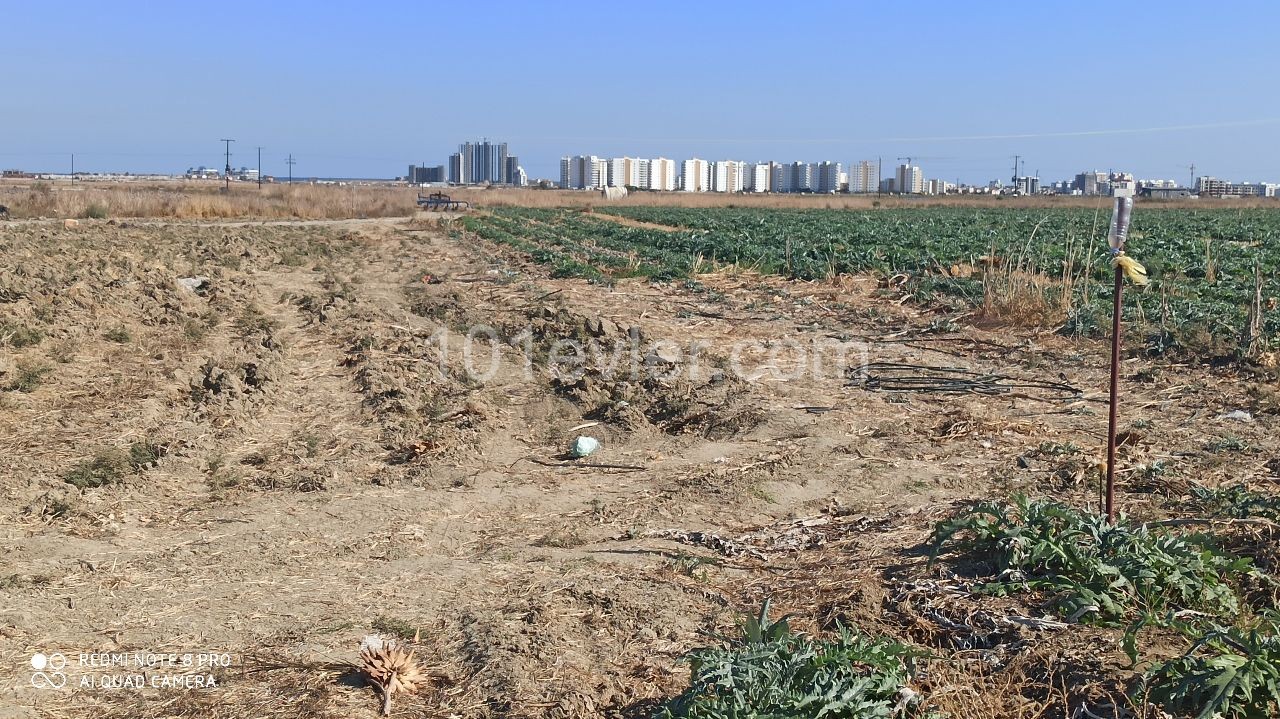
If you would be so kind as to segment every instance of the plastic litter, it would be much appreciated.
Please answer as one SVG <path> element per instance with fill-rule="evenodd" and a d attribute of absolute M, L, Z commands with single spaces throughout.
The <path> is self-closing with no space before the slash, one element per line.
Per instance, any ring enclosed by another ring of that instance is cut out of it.
<path fill-rule="evenodd" d="M 571 445 L 570 450 L 570 454 L 575 458 L 584 458 L 591 455 L 599 449 L 600 445 L 599 441 L 595 438 L 588 436 L 578 436 Z"/>

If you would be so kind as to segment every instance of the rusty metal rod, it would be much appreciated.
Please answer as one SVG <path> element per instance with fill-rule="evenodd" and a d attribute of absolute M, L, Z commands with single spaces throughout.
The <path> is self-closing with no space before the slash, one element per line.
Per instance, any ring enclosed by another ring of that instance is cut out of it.
<path fill-rule="evenodd" d="M 1105 510 L 1109 522 L 1114 523 L 1116 510 L 1114 493 L 1116 454 L 1116 442 L 1118 427 L 1118 385 L 1120 360 L 1122 299 L 1123 287 L 1123 270 L 1117 266 L 1115 271 L 1113 305 L 1112 346 L 1110 369 L 1109 408 L 1109 420 L 1107 442 Z"/>

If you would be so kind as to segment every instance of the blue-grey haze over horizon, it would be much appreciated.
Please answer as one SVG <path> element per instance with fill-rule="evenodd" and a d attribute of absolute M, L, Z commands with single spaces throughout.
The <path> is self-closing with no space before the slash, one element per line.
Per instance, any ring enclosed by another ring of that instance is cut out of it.
<path fill-rule="evenodd" d="M 91 3 L 77 1 L 14 4 L 4 10 L 9 71 L 0 95 L 0 167 L 65 173 L 75 152 L 77 170 L 176 173 L 194 165 L 223 166 L 221 138 L 234 138 L 232 165 L 254 167 L 259 144 L 265 173 L 284 176 L 292 152 L 297 176 L 384 177 L 403 175 L 408 164 L 442 164 L 461 142 L 483 138 L 506 142 L 532 178 L 556 178 L 562 154 L 850 163 L 880 157 L 886 170 L 908 155 L 931 177 L 978 184 L 1011 176 L 1014 154 L 1024 157 L 1024 169 L 1050 182 L 1087 170 L 1125 169 L 1143 178 L 1189 180 L 1192 162 L 1198 173 L 1240 181 L 1280 181 L 1280 42 L 1280 4 L 1249 0 L 1220 6 L 1197 3 L 798 3 L 407 3 Z"/>

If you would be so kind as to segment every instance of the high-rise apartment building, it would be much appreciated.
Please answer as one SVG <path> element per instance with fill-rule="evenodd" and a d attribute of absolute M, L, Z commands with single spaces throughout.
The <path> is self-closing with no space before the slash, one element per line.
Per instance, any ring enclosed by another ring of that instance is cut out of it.
<path fill-rule="evenodd" d="M 681 162 L 680 189 L 686 192 L 704 192 L 709 191 L 710 180 L 709 165 L 707 161 L 695 158 Z"/>
<path fill-rule="evenodd" d="M 744 176 L 746 163 L 739 161 L 716 161 L 711 169 L 710 190 L 717 192 L 741 192 L 744 187 Z"/>
<path fill-rule="evenodd" d="M 743 188 L 753 192 L 762 193 L 770 191 L 770 163 L 755 163 L 747 166 L 747 175 Z"/>
<path fill-rule="evenodd" d="M 507 155 L 505 159 L 501 182 L 505 184 L 520 186 L 527 184 L 527 179 L 524 174 L 523 170 L 520 166 L 518 157 L 513 155 Z"/>
<path fill-rule="evenodd" d="M 901 194 L 923 194 L 925 190 L 925 178 L 921 168 L 913 165 L 903 164 L 897 168 L 894 185 L 895 191 Z"/>
<path fill-rule="evenodd" d="M 1104 194 L 1104 189 L 1108 189 L 1107 185 L 1109 181 L 1106 173 L 1094 171 L 1077 174 L 1073 187 L 1084 195 L 1093 195 Z"/>
<path fill-rule="evenodd" d="M 667 158 L 655 158 L 649 161 L 649 178 L 648 189 L 662 191 L 674 191 L 677 186 L 677 177 L 675 161 Z"/>
<path fill-rule="evenodd" d="M 581 156 L 566 156 L 561 158 L 560 179 L 560 187 L 567 189 L 596 189 L 604 187 L 608 180 L 609 165 L 608 161 L 594 156 L 579 155 Z"/>
<path fill-rule="evenodd" d="M 409 184 L 443 183 L 447 181 L 448 176 L 446 167 L 442 165 L 433 167 L 410 165 L 406 179 Z"/>
<path fill-rule="evenodd" d="M 815 175 L 816 165 L 802 162 L 793 162 L 787 169 L 790 175 L 790 192 L 810 192 L 814 191 L 815 185 Z"/>
<path fill-rule="evenodd" d="M 650 188 L 651 182 L 651 176 L 652 160 L 646 159 L 636 159 L 637 175 L 636 187 L 646 189 Z"/>
<path fill-rule="evenodd" d="M 813 191 L 828 194 L 841 192 L 841 177 L 844 173 L 841 163 L 836 162 L 824 161 L 814 166 L 812 171 L 814 182 Z"/>
<path fill-rule="evenodd" d="M 485 139 L 479 142 L 471 142 L 460 144 L 458 153 L 450 157 L 450 182 L 461 184 L 510 184 L 507 143 L 492 143 Z"/>
<path fill-rule="evenodd" d="M 879 166 L 878 162 L 869 160 L 861 160 L 850 169 L 849 178 L 849 192 L 856 193 L 865 193 L 878 192 L 880 187 Z"/>
<path fill-rule="evenodd" d="M 608 161 L 607 186 L 612 187 L 640 187 L 640 160 L 628 157 L 614 158 Z"/>

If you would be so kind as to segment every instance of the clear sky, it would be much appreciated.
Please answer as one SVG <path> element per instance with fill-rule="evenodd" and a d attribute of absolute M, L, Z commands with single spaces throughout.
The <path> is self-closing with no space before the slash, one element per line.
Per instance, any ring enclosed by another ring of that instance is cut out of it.
<path fill-rule="evenodd" d="M 461 141 L 484 136 L 507 141 L 532 177 L 557 177 L 559 156 L 581 154 L 849 162 L 882 156 L 886 168 L 910 154 L 929 176 L 976 183 L 1010 176 L 1015 153 L 1047 181 L 1088 169 L 1126 169 L 1143 177 L 1185 180 L 1194 161 L 1198 172 L 1238 181 L 1280 180 L 1280 2 L 885 2 L 483 2 L 64 2 L 6 2 L 0 117 L 0 167 L 65 172 L 74 151 L 80 171 L 179 172 L 192 165 L 222 166 L 222 138 L 234 138 L 232 164 L 253 166 L 261 144 L 264 173 L 284 175 L 286 154 L 294 154 L 298 176 L 401 176 L 409 163 L 443 164 Z"/>

